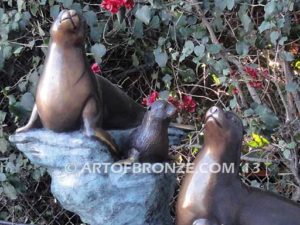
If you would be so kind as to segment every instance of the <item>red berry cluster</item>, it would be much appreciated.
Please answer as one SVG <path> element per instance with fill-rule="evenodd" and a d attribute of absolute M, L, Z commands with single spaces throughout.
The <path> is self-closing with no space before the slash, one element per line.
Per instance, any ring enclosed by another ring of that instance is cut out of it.
<path fill-rule="evenodd" d="M 91 65 L 91 69 L 93 73 L 100 73 L 101 71 L 101 69 L 98 63 L 94 63 Z"/>
<path fill-rule="evenodd" d="M 142 104 L 142 105 L 147 106 L 151 106 L 159 97 L 159 93 L 157 91 L 153 91 L 148 97 L 144 98 L 143 97 Z"/>
<path fill-rule="evenodd" d="M 190 96 L 184 95 L 181 102 L 179 99 L 171 96 L 168 97 L 168 102 L 169 102 L 175 106 L 179 111 L 183 111 L 190 112 L 192 113 L 196 111 L 196 107 L 197 105 L 196 101 Z M 155 91 L 151 93 L 149 93 L 151 94 L 147 97 L 143 99 L 142 104 L 145 106 L 151 106 L 159 97 L 159 93 Z"/>
<path fill-rule="evenodd" d="M 134 1 L 132 0 L 103 0 L 101 4 L 101 7 L 109 11 L 114 14 L 115 14 L 119 11 L 121 7 L 124 7 L 128 9 L 132 9 L 134 5 Z"/>
<path fill-rule="evenodd" d="M 259 89 L 263 88 L 263 84 L 261 80 L 260 82 L 258 79 L 259 78 L 258 74 L 258 70 L 254 68 L 249 67 L 245 67 L 244 70 L 252 79 L 253 80 L 249 81 L 249 85 L 254 88 L 258 88 Z"/>

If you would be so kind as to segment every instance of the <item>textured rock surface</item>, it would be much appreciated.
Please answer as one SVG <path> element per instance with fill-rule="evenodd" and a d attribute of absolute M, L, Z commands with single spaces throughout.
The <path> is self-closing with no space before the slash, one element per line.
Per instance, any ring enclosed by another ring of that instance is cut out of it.
<path fill-rule="evenodd" d="M 170 214 L 169 204 L 174 192 L 176 178 L 174 174 L 164 173 L 133 173 L 133 167 L 126 168 L 115 166 L 111 167 L 107 165 L 114 162 L 106 146 L 92 139 L 86 137 L 79 132 L 57 134 L 53 132 L 44 130 L 36 130 L 17 134 L 10 137 L 10 141 L 16 144 L 17 147 L 35 164 L 46 167 L 52 178 L 51 188 L 52 192 L 62 205 L 65 208 L 78 214 L 84 222 L 94 225 L 103 224 L 110 225 L 168 225 L 173 223 Z M 120 146 L 125 146 L 127 142 L 128 131 L 112 131 L 112 135 Z M 154 164 L 157 168 L 162 169 L 164 164 Z M 116 171 L 122 169 L 122 172 Z M 177 135 L 177 139 L 181 137 Z"/>

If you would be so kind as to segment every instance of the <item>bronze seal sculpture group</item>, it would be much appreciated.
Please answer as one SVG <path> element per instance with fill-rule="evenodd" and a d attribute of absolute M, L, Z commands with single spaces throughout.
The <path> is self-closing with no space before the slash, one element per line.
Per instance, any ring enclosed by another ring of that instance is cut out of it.
<path fill-rule="evenodd" d="M 73 10 L 64 10 L 58 15 L 51 28 L 51 39 L 44 69 L 37 88 L 35 105 L 28 123 L 23 127 L 18 129 L 17 132 L 24 132 L 34 128 L 43 127 L 56 132 L 64 132 L 77 130 L 81 128 L 88 137 L 96 137 L 108 146 L 114 154 L 119 154 L 117 145 L 106 129 L 122 129 L 133 128 L 127 142 L 127 156 L 131 161 L 148 162 L 159 162 L 168 160 L 168 128 L 171 118 L 176 112 L 175 107 L 165 101 L 160 100 L 154 103 L 148 111 L 138 104 L 117 87 L 105 78 L 96 76 L 92 72 L 88 64 L 84 49 L 85 29 L 85 23 L 82 17 Z M 300 208 L 298 204 L 273 194 L 257 189 L 248 187 L 241 182 L 238 173 L 243 135 L 243 126 L 241 121 L 234 113 L 221 111 L 218 107 L 213 107 L 206 113 L 204 142 L 204 146 L 195 161 L 195 173 L 187 174 L 181 186 L 176 208 L 176 225 L 300 225 Z M 215 165 L 234 164 L 234 173 L 214 172 L 210 171 Z"/>
<path fill-rule="evenodd" d="M 51 39 L 43 71 L 37 87 L 36 100 L 31 116 L 27 124 L 23 127 L 17 129 L 17 132 L 23 132 L 35 128 L 43 127 L 56 132 L 63 132 L 75 130 L 82 128 L 84 133 L 90 137 L 96 137 L 109 146 L 113 153 L 119 155 L 118 148 L 111 136 L 103 129 L 124 129 L 137 127 L 142 121 L 145 116 L 154 118 L 154 115 L 150 116 L 150 114 L 145 115 L 146 109 L 137 103 L 116 86 L 102 76 L 95 76 L 89 67 L 85 53 L 84 44 L 86 29 L 86 24 L 82 16 L 77 13 L 73 10 L 63 10 L 54 21 L 50 31 Z M 145 132 L 149 134 L 157 129 L 153 127 Z M 167 131 L 169 122 L 163 129 Z"/>
<path fill-rule="evenodd" d="M 300 225 L 300 206 L 296 203 L 274 194 L 255 188 L 249 187 L 242 183 L 239 177 L 239 170 L 241 150 L 243 135 L 243 127 L 242 122 L 233 112 L 223 112 L 219 107 L 212 107 L 206 114 L 204 138 L 204 147 L 195 160 L 195 165 L 194 172 L 187 175 L 184 179 L 182 186 L 181 186 L 176 208 L 176 224 L 179 225 Z M 218 164 L 222 168 L 223 165 L 230 165 L 234 165 L 234 170 L 230 172 L 221 170 L 215 168 Z"/>

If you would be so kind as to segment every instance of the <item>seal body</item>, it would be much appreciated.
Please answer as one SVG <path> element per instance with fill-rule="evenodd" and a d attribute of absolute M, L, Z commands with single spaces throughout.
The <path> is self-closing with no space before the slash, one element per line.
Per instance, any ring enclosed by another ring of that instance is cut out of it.
<path fill-rule="evenodd" d="M 83 126 L 84 133 L 89 136 L 95 136 L 108 145 L 116 153 L 116 146 L 110 135 L 102 129 L 103 117 L 103 101 L 101 89 L 101 84 L 96 78 L 88 65 L 84 50 L 85 28 L 86 25 L 82 17 L 73 10 L 63 10 L 55 20 L 51 27 L 51 40 L 45 63 L 44 69 L 38 84 L 36 96 L 36 102 L 29 121 L 24 127 L 18 129 L 17 132 L 22 132 L 41 125 L 46 128 L 58 132 L 62 132 L 77 129 Z"/>
<path fill-rule="evenodd" d="M 90 69 L 87 60 L 84 49 L 85 31 L 86 24 L 82 17 L 73 10 L 63 10 L 54 21 L 50 30 L 51 38 L 43 72 L 39 81 L 36 94 L 36 103 L 33 109 L 31 117 L 27 125 L 18 129 L 17 132 L 26 131 L 32 128 L 41 127 L 41 126 L 58 132 L 71 130 L 79 128 L 83 122 L 83 118 L 90 118 L 85 120 L 86 127 L 102 127 L 106 129 L 123 129 L 136 127 L 140 124 L 146 111 L 144 108 L 128 96 L 115 85 L 103 77 L 95 76 Z"/>
<path fill-rule="evenodd" d="M 146 112 L 141 125 L 134 130 L 131 135 L 130 140 L 130 152 L 129 157 L 140 162 L 159 162 L 164 161 L 168 159 L 168 151 L 169 147 L 168 132 L 168 128 L 170 121 L 171 117 L 175 114 L 176 108 L 172 105 L 167 102 L 162 100 L 158 100 L 152 104 L 150 110 Z"/>
<path fill-rule="evenodd" d="M 234 114 L 230 112 L 224 112 L 220 109 L 216 107 L 212 107 L 207 113 L 206 117 L 204 139 L 204 147 L 195 160 L 194 172 L 186 175 L 183 181 L 176 206 L 176 224 L 179 225 L 270 225 L 283 225 L 287 224 L 300 225 L 300 206 L 289 200 L 269 192 L 247 186 L 241 182 L 238 173 L 240 161 L 240 151 L 242 143 L 243 133 L 243 126 L 241 120 Z"/>
<path fill-rule="evenodd" d="M 51 35 L 52 39 L 49 48 L 45 63 L 45 66 L 38 85 L 36 95 L 36 104 L 39 116 L 44 127 L 58 132 L 76 129 L 80 128 L 82 115 L 84 108 L 89 101 L 93 101 L 97 108 L 95 114 L 97 126 L 101 126 L 103 117 L 103 113 L 101 107 L 103 105 L 102 94 L 96 89 L 101 88 L 97 82 L 95 77 L 90 70 L 86 60 L 83 44 L 84 36 L 84 24 L 78 20 L 74 21 L 77 30 L 72 32 L 72 28 L 68 33 L 68 29 L 63 29 L 64 23 L 68 23 L 72 24 L 71 19 L 63 19 L 64 15 L 68 15 L 69 11 L 62 11 L 52 26 L 51 31 Z M 78 36 L 79 40 L 75 43 L 72 39 L 72 36 Z M 59 34 L 64 31 L 63 37 Z M 75 12 L 75 18 L 79 17 Z"/>

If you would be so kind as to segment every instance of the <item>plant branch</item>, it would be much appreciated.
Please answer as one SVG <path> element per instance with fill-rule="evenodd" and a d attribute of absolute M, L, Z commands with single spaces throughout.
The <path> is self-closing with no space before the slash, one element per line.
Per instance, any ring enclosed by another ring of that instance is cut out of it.
<path fill-rule="evenodd" d="M 200 17 L 202 21 L 202 23 L 207 29 L 210 35 L 213 44 L 219 44 L 219 42 L 215 34 L 211 25 L 206 18 L 203 13 L 199 5 L 200 4 L 194 4 L 198 1 L 194 0 L 191 0 Z M 237 67 L 239 72 L 242 76 L 243 79 L 246 79 L 247 76 L 243 69 L 243 65 L 237 60 L 233 57 L 228 54 L 223 54 L 225 53 L 221 54 L 222 59 L 233 64 Z M 251 98 L 252 96 L 253 101 L 257 103 L 258 104 L 262 104 L 258 94 L 254 88 L 249 85 L 249 83 L 246 83 L 248 91 L 249 91 Z M 245 104 L 245 102 L 242 98 L 242 103 L 244 102 Z"/>

